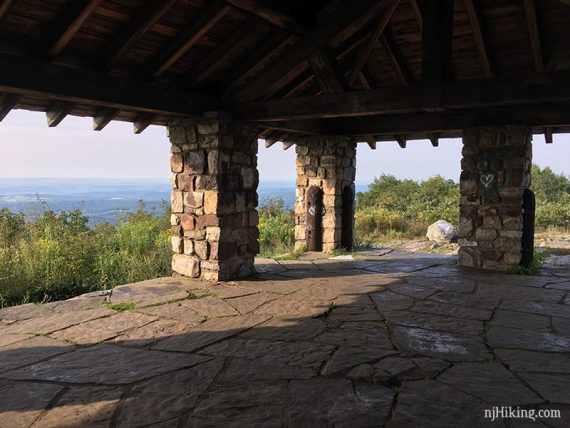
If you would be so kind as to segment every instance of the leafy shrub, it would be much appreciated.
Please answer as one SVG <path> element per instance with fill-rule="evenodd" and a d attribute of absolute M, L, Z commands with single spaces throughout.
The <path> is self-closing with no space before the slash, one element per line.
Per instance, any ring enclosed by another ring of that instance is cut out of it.
<path fill-rule="evenodd" d="M 288 253 L 292 251 L 295 243 L 295 217 L 293 211 L 284 209 L 284 202 L 282 198 L 270 199 L 259 209 L 259 232 L 260 254 L 264 256 L 270 256 L 278 254 Z"/>

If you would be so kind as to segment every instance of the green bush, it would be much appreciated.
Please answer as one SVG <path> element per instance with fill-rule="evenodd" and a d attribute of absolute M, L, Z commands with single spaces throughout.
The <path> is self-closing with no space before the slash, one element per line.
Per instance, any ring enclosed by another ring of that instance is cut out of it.
<path fill-rule="evenodd" d="M 293 211 L 284 209 L 284 202 L 282 198 L 270 199 L 263 205 L 259 208 L 259 233 L 260 255 L 268 257 L 278 254 L 289 253 L 293 251 L 295 240 L 295 217 Z"/>

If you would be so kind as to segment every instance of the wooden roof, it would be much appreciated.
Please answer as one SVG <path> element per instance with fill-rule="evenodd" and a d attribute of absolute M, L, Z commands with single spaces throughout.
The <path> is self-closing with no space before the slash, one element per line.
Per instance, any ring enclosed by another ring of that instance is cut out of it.
<path fill-rule="evenodd" d="M 13 108 L 46 111 L 49 125 L 54 127 L 69 114 L 94 117 L 94 129 L 100 130 L 113 119 L 135 122 L 135 132 L 141 132 L 150 124 L 166 124 L 171 117 L 193 115 L 210 109 L 231 111 L 235 119 L 259 126 L 260 135 L 273 141 L 289 133 L 339 133 L 359 136 L 364 141 L 395 139 L 404 147 L 407 139 L 430 137 L 435 146 L 439 136 L 458 136 L 462 127 L 481 124 L 525 123 L 548 136 L 570 129 L 570 7 L 567 0 L 208 0 L 0 0 L 0 121 Z"/>

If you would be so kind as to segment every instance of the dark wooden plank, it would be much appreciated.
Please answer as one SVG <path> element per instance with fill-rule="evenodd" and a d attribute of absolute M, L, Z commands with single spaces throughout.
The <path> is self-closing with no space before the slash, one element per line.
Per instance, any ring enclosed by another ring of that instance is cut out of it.
<path fill-rule="evenodd" d="M 539 72 L 544 71 L 544 63 L 540 36 L 536 12 L 535 0 L 524 0 L 524 8 L 529 34 L 533 59 L 535 70 Z"/>
<path fill-rule="evenodd" d="M 120 35 L 113 41 L 102 55 L 101 60 L 104 70 L 109 70 L 119 63 L 138 40 L 152 28 L 176 2 L 176 0 L 155 0 L 148 5 L 143 11 L 138 13 Z"/>
<path fill-rule="evenodd" d="M 86 0 L 82 1 L 77 1 L 69 7 L 78 6 L 77 10 L 68 11 L 70 16 L 62 18 L 61 27 L 55 31 L 55 36 L 47 51 L 47 56 L 50 58 L 54 58 L 60 54 L 77 33 L 83 24 L 93 12 L 102 2 L 102 0 Z"/>
<path fill-rule="evenodd" d="M 49 127 L 54 127 L 58 126 L 65 117 L 71 112 L 75 105 L 76 104 L 64 101 L 56 101 L 48 110 L 46 113 L 47 122 Z"/>
<path fill-rule="evenodd" d="M 388 24 L 392 16 L 399 4 L 401 0 L 395 0 L 380 18 L 375 30 L 359 51 L 355 61 L 355 63 L 348 80 L 350 86 L 355 82 L 374 48 L 378 44 L 379 40 Z"/>
<path fill-rule="evenodd" d="M 220 5 L 214 2 L 204 13 L 200 14 L 200 18 L 188 25 L 154 62 L 150 69 L 150 75 L 155 78 L 162 76 L 173 65 L 198 41 L 215 25 L 232 9 L 229 5 Z"/>
<path fill-rule="evenodd" d="M 376 140 L 375 140 L 374 136 L 369 135 L 364 137 L 370 149 L 375 150 L 376 150 L 377 146 Z"/>
<path fill-rule="evenodd" d="M 0 123 L 18 103 L 21 97 L 16 94 L 4 94 L 0 96 Z"/>
<path fill-rule="evenodd" d="M 233 107 L 235 119 L 243 121 L 269 121 L 293 119 L 306 119 L 324 117 L 335 117 L 429 111 L 433 108 L 424 105 L 422 98 L 422 86 L 401 86 L 363 91 L 357 91 L 338 94 L 324 94 L 317 97 L 303 97 L 238 104 Z M 506 105 L 535 104 L 566 101 L 570 100 L 570 71 L 559 71 L 548 73 L 533 73 L 524 75 L 445 82 L 441 90 L 439 109 L 466 109 L 489 108 Z"/>
<path fill-rule="evenodd" d="M 393 68 L 397 75 L 401 85 L 410 85 L 414 83 L 412 78 L 407 69 L 404 63 L 404 61 L 397 48 L 395 44 L 392 40 L 389 34 L 385 33 L 380 39 L 381 44 L 385 51 L 391 63 Z"/>
<path fill-rule="evenodd" d="M 191 86 L 197 86 L 210 76 L 232 53 L 240 49 L 242 45 L 248 41 L 256 32 L 255 24 L 252 19 L 247 19 L 243 24 L 224 41 L 217 46 L 205 59 L 202 59 L 192 71 Z"/>
<path fill-rule="evenodd" d="M 1 0 L 0 3 L 0 20 L 2 20 L 6 14 L 7 14 L 14 2 L 14 0 Z"/>
<path fill-rule="evenodd" d="M 137 117 L 133 123 L 134 129 L 133 127 L 134 131 L 135 134 L 139 134 L 141 133 L 151 125 L 155 119 L 155 115 L 151 113 L 143 113 L 138 116 Z"/>
<path fill-rule="evenodd" d="M 286 6 L 286 2 L 281 2 L 274 0 L 265 0 L 261 1 L 257 0 L 225 0 L 230 4 L 235 7 L 252 14 L 265 21 L 292 34 L 301 35 L 305 34 L 306 31 L 303 27 L 292 15 Z"/>
<path fill-rule="evenodd" d="M 423 94 L 424 105 L 428 108 L 437 110 L 441 107 L 442 95 L 442 86 L 443 82 L 450 79 L 451 75 L 451 55 L 453 28 L 453 0 L 429 0 L 425 5 L 423 13 L 424 25 L 423 23 L 422 46 L 422 72 Z"/>
<path fill-rule="evenodd" d="M 475 0 L 464 0 L 464 4 L 472 27 L 474 39 L 477 47 L 483 72 L 486 77 L 492 77 L 493 73 L 491 63 L 489 52 L 488 42 L 485 35 L 486 35 L 482 21 L 482 16 Z"/>
<path fill-rule="evenodd" d="M 167 85 L 146 83 L 111 76 L 86 70 L 82 70 L 23 57 L 8 55 L 0 55 L 0 92 L 5 92 L 69 102 L 96 107 L 120 109 L 118 110 L 146 112 L 164 115 L 174 115 L 187 116 L 211 110 L 224 110 L 224 104 L 214 98 L 186 91 Z"/>
<path fill-rule="evenodd" d="M 544 129 L 544 133 L 545 139 L 546 144 L 552 144 L 553 142 L 553 130 L 551 127 L 547 127 Z"/>
<path fill-rule="evenodd" d="M 348 90 L 349 87 L 337 61 L 327 49 L 321 49 L 310 56 L 308 60 L 310 65 L 321 88 L 324 93 L 340 93 Z"/>
<path fill-rule="evenodd" d="M 362 0 L 355 3 L 344 3 L 331 15 L 326 17 L 319 25 L 304 36 L 298 44 L 271 66 L 266 69 L 255 78 L 235 93 L 232 99 L 244 101 L 254 100 L 275 89 L 281 87 L 291 77 L 291 73 L 302 62 L 306 60 L 309 55 L 326 46 L 338 37 L 345 37 L 357 31 L 356 23 L 361 26 L 381 15 L 392 5 L 393 0 Z"/>
<path fill-rule="evenodd" d="M 409 0 L 410 6 L 417 22 L 420 32 L 423 32 L 423 16 L 421 8 L 418 2 L 418 0 Z"/>
<path fill-rule="evenodd" d="M 439 147 L 439 133 L 435 132 L 431 132 L 427 134 L 430 141 L 433 147 Z"/>
<path fill-rule="evenodd" d="M 98 131 L 102 130 L 113 120 L 117 117 L 121 110 L 115 109 L 104 109 L 97 112 L 97 113 L 93 118 L 93 130 Z"/>

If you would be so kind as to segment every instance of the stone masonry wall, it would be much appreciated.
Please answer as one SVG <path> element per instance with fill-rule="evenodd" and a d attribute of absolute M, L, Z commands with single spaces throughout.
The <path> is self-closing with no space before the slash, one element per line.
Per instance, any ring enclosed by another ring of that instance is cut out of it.
<path fill-rule="evenodd" d="M 222 113 L 208 113 L 199 118 L 176 120 L 169 124 L 169 138 L 172 144 L 171 148 L 172 192 L 171 196 L 172 212 L 171 220 L 173 257 L 172 264 L 173 271 L 186 276 L 215 281 L 247 276 L 252 273 L 254 258 L 259 251 L 258 238 L 258 215 L 256 209 L 258 202 L 257 137 L 231 123 L 229 115 Z"/>
<path fill-rule="evenodd" d="M 483 127 L 466 129 L 463 133 L 463 154 L 460 184 L 461 197 L 460 208 L 459 241 L 460 248 L 458 261 L 460 265 L 495 270 L 506 271 L 520 264 L 521 258 L 523 226 L 523 193 L 530 185 L 530 176 L 532 157 L 531 130 L 523 126 L 502 126 L 500 127 Z"/>
<path fill-rule="evenodd" d="M 341 247 L 342 225 L 342 192 L 345 187 L 349 185 L 354 196 L 354 185 L 356 165 L 356 142 L 352 137 L 338 136 L 309 136 L 295 138 L 297 156 L 296 163 L 296 200 L 295 207 L 296 225 L 295 230 L 296 248 L 302 248 L 306 243 L 306 196 L 309 186 L 319 186 L 323 191 L 323 209 L 322 228 L 323 252 L 330 252 L 335 248 Z"/>

